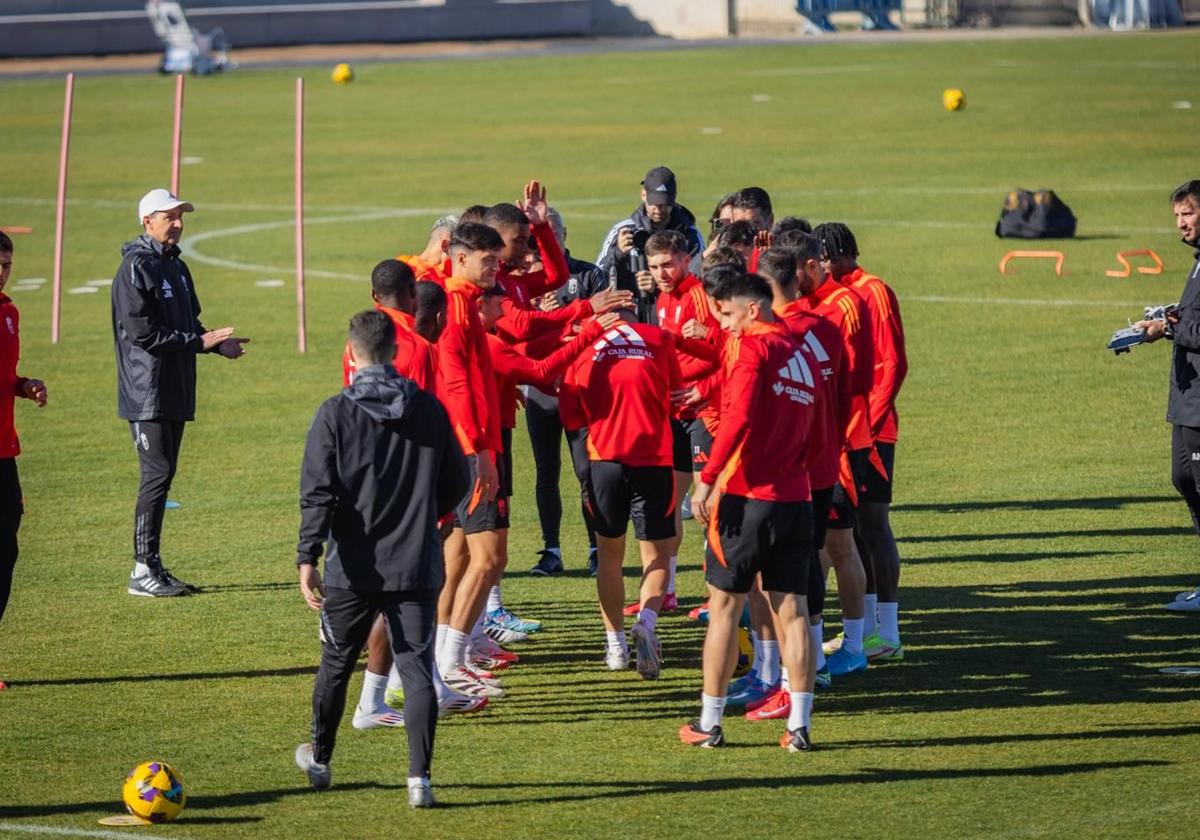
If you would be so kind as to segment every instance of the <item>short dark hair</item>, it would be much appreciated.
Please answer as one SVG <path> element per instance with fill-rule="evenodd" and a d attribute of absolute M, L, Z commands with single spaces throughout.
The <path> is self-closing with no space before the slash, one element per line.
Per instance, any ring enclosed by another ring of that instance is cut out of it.
<path fill-rule="evenodd" d="M 853 234 L 846 224 L 838 222 L 831 222 L 818 225 L 813 232 L 820 243 L 821 252 L 822 256 L 830 258 L 843 257 L 856 258 L 859 254 L 857 243 Z"/>
<path fill-rule="evenodd" d="M 668 253 L 689 254 L 690 250 L 687 238 L 682 232 L 674 230 L 663 230 L 655 233 L 648 238 L 645 247 L 645 253 L 648 257 Z"/>
<path fill-rule="evenodd" d="M 759 302 L 761 306 L 770 309 L 773 299 L 773 294 L 767 281 L 757 274 L 744 274 L 739 277 L 731 279 L 727 282 L 722 283 L 713 296 L 717 301 L 725 301 L 737 298 L 753 300 Z"/>
<path fill-rule="evenodd" d="M 1189 198 L 1200 208 L 1200 180 L 1193 179 L 1182 184 L 1173 191 L 1170 198 L 1172 204 L 1178 204 Z"/>
<path fill-rule="evenodd" d="M 415 276 L 410 266 L 405 262 L 394 259 L 388 259 L 377 264 L 371 273 L 371 283 L 372 289 L 379 298 L 400 299 L 410 299 L 414 293 Z"/>
<path fill-rule="evenodd" d="M 796 229 L 784 231 L 774 238 L 772 248 L 784 249 L 791 252 L 798 268 L 809 260 L 819 260 L 821 256 L 821 246 L 816 236 Z"/>
<path fill-rule="evenodd" d="M 719 245 L 703 257 L 701 267 L 701 276 L 707 275 L 713 269 L 720 266 L 733 266 L 743 271 L 746 267 L 745 259 L 735 248 Z"/>
<path fill-rule="evenodd" d="M 366 365 L 389 363 L 393 360 L 396 341 L 395 327 L 390 317 L 381 311 L 371 309 L 359 312 L 350 319 L 348 338 L 360 363 L 366 361 Z"/>
<path fill-rule="evenodd" d="M 493 227 L 481 223 L 460 223 L 450 238 L 449 251 L 464 250 L 472 252 L 502 250 L 504 246 L 504 241 Z"/>
<path fill-rule="evenodd" d="M 777 236 L 786 231 L 794 230 L 798 230 L 804 233 L 813 233 L 813 227 L 807 219 L 789 215 L 776 222 L 771 231 L 773 237 Z"/>
<path fill-rule="evenodd" d="M 478 204 L 474 204 L 463 210 L 458 219 L 459 224 L 468 223 L 482 223 L 485 214 L 489 208 L 485 205 Z"/>
<path fill-rule="evenodd" d="M 500 203 L 487 208 L 483 216 L 483 223 L 492 226 L 514 226 L 518 227 L 529 224 L 529 220 L 525 213 L 516 205 L 509 203 Z"/>
<path fill-rule="evenodd" d="M 14 249 L 12 240 L 9 235 L 2 231 L 0 231 L 0 252 L 12 253 Z"/>
<path fill-rule="evenodd" d="M 503 287 L 499 284 L 496 284 L 483 290 L 481 295 L 481 299 L 495 297 L 504 297 L 506 293 Z"/>
<path fill-rule="evenodd" d="M 743 188 L 734 193 L 731 205 L 734 209 L 743 210 L 753 210 L 759 213 L 764 221 L 773 215 L 772 203 L 768 193 L 764 188 L 751 186 Z"/>
<path fill-rule="evenodd" d="M 431 281 L 417 282 L 416 290 L 416 314 L 418 318 L 434 316 L 439 312 L 445 309 L 448 301 L 446 292 L 438 283 Z"/>
<path fill-rule="evenodd" d="M 757 266 L 758 272 L 767 279 L 784 289 L 790 289 L 797 281 L 796 271 L 797 267 L 797 261 L 793 252 L 789 249 L 772 247 L 760 254 Z"/>
<path fill-rule="evenodd" d="M 712 267 L 704 272 L 702 283 L 707 294 L 717 300 L 721 299 L 719 293 L 730 283 L 744 277 L 746 273 L 743 266 L 736 264 L 720 264 Z"/>
<path fill-rule="evenodd" d="M 736 245 L 751 246 L 755 244 L 757 231 L 751 223 L 743 220 L 732 223 L 722 228 L 717 237 L 718 245 L 731 247 Z"/>

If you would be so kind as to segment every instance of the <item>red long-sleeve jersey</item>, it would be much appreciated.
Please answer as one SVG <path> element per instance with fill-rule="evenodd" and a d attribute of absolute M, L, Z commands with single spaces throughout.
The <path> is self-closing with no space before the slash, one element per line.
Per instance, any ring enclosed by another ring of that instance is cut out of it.
<path fill-rule="evenodd" d="M 448 259 L 438 263 L 428 263 L 418 255 L 397 255 L 396 260 L 406 263 L 413 270 L 415 278 L 418 282 L 434 282 L 444 288 L 446 280 L 450 275 L 450 264 Z"/>
<path fill-rule="evenodd" d="M 576 429 L 587 426 L 590 460 L 617 462 L 630 467 L 653 466 L 672 467 L 672 432 L 670 427 L 671 391 L 681 387 L 681 376 L 672 337 L 658 326 L 622 322 L 605 333 L 577 358 L 569 368 L 559 395 L 564 424 Z"/>
<path fill-rule="evenodd" d="M 811 428 L 817 411 L 820 370 L 814 370 L 784 324 L 778 321 L 770 323 L 757 322 L 726 341 L 721 420 L 708 462 L 700 478 L 721 492 L 758 500 L 791 502 L 811 500 L 811 486 L 809 481 Z"/>
<path fill-rule="evenodd" d="M 811 312 L 804 312 L 799 303 L 794 301 L 774 311 L 789 329 L 793 338 L 811 358 L 812 363 L 821 373 L 821 387 L 819 391 L 819 409 L 813 422 L 812 445 L 814 456 L 810 477 L 813 489 L 831 488 L 838 480 L 839 460 L 845 439 L 845 424 L 850 412 L 850 390 L 849 373 L 840 331 L 828 320 Z"/>
<path fill-rule="evenodd" d="M 0 458 L 7 459 L 17 457 L 21 451 L 14 423 L 14 408 L 15 398 L 24 396 L 23 389 L 26 379 L 18 375 L 17 370 L 20 353 L 19 328 L 19 311 L 7 295 L 0 293 Z"/>
<path fill-rule="evenodd" d="M 414 381 L 421 389 L 436 394 L 436 380 L 437 362 L 435 347 L 415 331 L 415 318 L 402 311 L 377 305 L 376 309 L 388 315 L 395 325 L 397 348 L 392 364 L 400 374 Z M 349 386 L 356 367 L 350 356 L 350 347 L 348 341 L 343 354 L 343 386 Z"/>
<path fill-rule="evenodd" d="M 874 441 L 870 430 L 868 401 L 874 374 L 874 345 L 869 311 L 859 294 L 839 284 L 831 277 L 826 277 L 825 282 L 811 294 L 798 298 L 799 308 L 820 315 L 834 324 L 842 334 L 849 374 L 851 399 L 850 413 L 845 423 L 847 447 L 851 450 L 870 448 Z"/>
<path fill-rule="evenodd" d="M 532 385 L 547 393 L 555 393 L 555 381 L 570 363 L 574 361 L 585 346 L 600 337 L 602 330 L 598 324 L 593 321 L 585 325 L 578 335 L 562 344 L 559 348 L 541 360 L 532 360 L 494 334 L 488 334 L 488 340 L 500 403 L 501 428 L 510 429 L 515 428 L 517 407 L 517 385 Z"/>
<path fill-rule="evenodd" d="M 473 454 L 485 449 L 498 453 L 502 450 L 501 427 L 498 395 L 487 337 L 478 313 L 478 300 L 482 290 L 467 280 L 451 277 L 447 282 L 447 321 L 445 329 L 438 341 L 437 394 L 445 406 L 460 443 L 466 454 Z"/>
<path fill-rule="evenodd" d="M 898 417 L 895 402 L 908 370 L 904 332 L 897 298 L 891 288 L 878 277 L 858 267 L 852 273 L 839 278 L 839 282 L 857 292 L 864 300 L 870 313 L 874 348 L 874 363 L 872 387 L 868 398 L 870 427 L 875 440 L 894 444 L 898 438 Z"/>
<path fill-rule="evenodd" d="M 703 340 L 715 346 L 720 327 L 709 306 L 706 294 L 700 281 L 689 273 L 671 292 L 660 292 L 656 302 L 659 326 L 676 338 L 676 353 L 684 386 L 698 386 L 718 370 L 719 362 L 713 361 L 710 355 L 703 351 L 696 355 L 692 339 L 686 343 L 680 341 L 684 324 L 694 319 L 708 329 L 710 334 Z M 719 408 L 712 403 L 719 401 L 719 393 L 709 386 L 711 398 L 707 413 L 692 408 L 674 407 L 672 417 L 685 420 L 692 419 L 702 413 L 717 414 Z"/>

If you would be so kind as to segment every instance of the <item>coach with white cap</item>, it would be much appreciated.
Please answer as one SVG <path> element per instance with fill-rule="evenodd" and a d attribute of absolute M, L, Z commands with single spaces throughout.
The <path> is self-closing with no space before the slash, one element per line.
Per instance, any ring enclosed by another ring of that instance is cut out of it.
<path fill-rule="evenodd" d="M 190 270 L 180 258 L 179 242 L 183 229 L 183 214 L 194 210 L 193 205 L 160 188 L 149 191 L 138 204 L 138 218 L 144 234 L 123 246 L 123 258 L 112 285 L 112 321 L 117 364 L 118 415 L 129 422 L 140 465 L 140 483 L 134 519 L 134 568 L 127 590 L 130 595 L 161 597 L 184 595 L 197 589 L 175 578 L 164 566 L 160 552 L 160 537 L 167 496 L 176 469 L 185 423 L 195 418 L 196 354 L 214 352 L 231 359 L 242 357 L 247 339 L 234 337 L 232 326 L 209 331 L 199 322 L 200 307 Z"/>

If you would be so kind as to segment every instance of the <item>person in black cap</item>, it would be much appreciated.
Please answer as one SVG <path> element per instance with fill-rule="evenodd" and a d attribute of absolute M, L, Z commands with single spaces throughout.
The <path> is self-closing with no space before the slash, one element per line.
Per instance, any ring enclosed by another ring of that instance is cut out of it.
<path fill-rule="evenodd" d="M 614 278 L 618 289 L 632 291 L 636 296 L 638 320 L 645 323 L 653 323 L 655 319 L 654 302 L 656 294 L 644 257 L 644 244 L 652 233 L 667 230 L 680 231 L 687 238 L 691 255 L 695 257 L 703 251 L 705 243 L 692 212 L 676 202 L 677 187 L 675 174 L 666 166 L 657 166 L 647 172 L 641 186 L 641 205 L 628 217 L 618 222 L 611 228 L 602 245 L 596 263 L 610 278 Z M 638 278 L 639 273 L 644 273 L 640 285 Z"/>

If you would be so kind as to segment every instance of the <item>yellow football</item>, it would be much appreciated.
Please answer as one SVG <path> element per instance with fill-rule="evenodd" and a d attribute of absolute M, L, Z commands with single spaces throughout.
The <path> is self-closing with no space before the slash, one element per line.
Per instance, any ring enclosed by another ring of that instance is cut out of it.
<path fill-rule="evenodd" d="M 943 91 L 942 100 L 945 109 L 949 111 L 958 111 L 964 109 L 966 104 L 963 90 L 951 88 Z"/>
<path fill-rule="evenodd" d="M 331 75 L 332 81 L 338 84 L 345 84 L 354 80 L 354 73 L 351 67 L 346 63 L 339 63 L 334 69 Z"/>
<path fill-rule="evenodd" d="M 170 765 L 160 761 L 151 761 L 138 765 L 126 778 L 122 791 L 123 800 L 130 814 L 148 823 L 160 823 L 174 820 L 186 805 L 186 794 L 181 776 Z"/>

